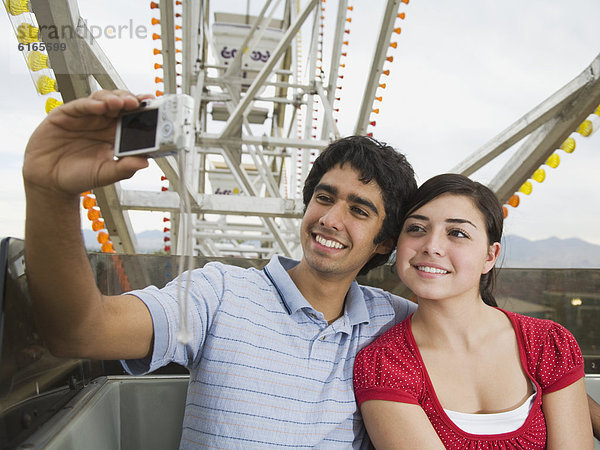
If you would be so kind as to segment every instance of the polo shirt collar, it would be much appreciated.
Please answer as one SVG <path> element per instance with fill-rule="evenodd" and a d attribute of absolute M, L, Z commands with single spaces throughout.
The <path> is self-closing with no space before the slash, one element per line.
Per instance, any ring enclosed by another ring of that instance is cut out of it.
<path fill-rule="evenodd" d="M 291 259 L 278 255 L 274 255 L 265 267 L 265 272 L 274 285 L 280 296 L 287 310 L 290 315 L 304 308 L 308 308 L 313 309 L 309 302 L 303 296 L 292 280 L 287 271 L 296 266 L 300 261 Z M 353 281 L 346 296 L 345 309 L 344 314 L 348 321 L 350 326 L 369 322 L 369 315 L 364 296 L 362 290 L 356 281 Z"/>
<path fill-rule="evenodd" d="M 347 316 L 351 326 L 363 323 L 369 323 L 370 318 L 363 292 L 359 285 L 356 281 L 353 281 L 346 297 L 345 308 L 345 315 Z"/>

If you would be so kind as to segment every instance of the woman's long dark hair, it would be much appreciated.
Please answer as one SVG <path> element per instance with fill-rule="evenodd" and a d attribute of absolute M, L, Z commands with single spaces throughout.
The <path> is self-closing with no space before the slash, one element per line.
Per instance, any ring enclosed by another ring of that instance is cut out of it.
<path fill-rule="evenodd" d="M 408 212 L 405 218 L 415 211 L 439 196 L 445 194 L 450 194 L 468 197 L 480 211 L 484 218 L 489 245 L 501 242 L 504 216 L 502 206 L 495 195 L 489 188 L 462 175 L 456 174 L 442 174 L 428 180 L 420 186 L 408 205 Z M 490 271 L 480 277 L 479 292 L 484 302 L 491 306 L 497 306 L 493 293 L 496 276 L 496 269 L 494 266 Z"/>

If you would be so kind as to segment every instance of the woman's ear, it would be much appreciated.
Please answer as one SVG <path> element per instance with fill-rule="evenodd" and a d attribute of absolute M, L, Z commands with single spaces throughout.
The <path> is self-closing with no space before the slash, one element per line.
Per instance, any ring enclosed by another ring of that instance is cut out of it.
<path fill-rule="evenodd" d="M 489 246 L 488 251 L 487 258 L 486 258 L 482 272 L 482 274 L 488 273 L 494 266 L 500 254 L 501 248 L 500 243 L 496 242 Z"/>

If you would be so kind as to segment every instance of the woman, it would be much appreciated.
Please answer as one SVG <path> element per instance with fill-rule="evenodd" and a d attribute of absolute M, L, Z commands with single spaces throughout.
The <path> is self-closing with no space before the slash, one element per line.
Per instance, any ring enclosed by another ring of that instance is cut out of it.
<path fill-rule="evenodd" d="M 591 423 L 586 399 L 582 354 L 574 338 L 563 326 L 550 321 L 531 318 L 498 309 L 492 293 L 494 281 L 494 266 L 500 252 L 503 217 L 502 208 L 495 196 L 488 188 L 461 175 L 445 174 L 430 179 L 421 186 L 409 206 L 398 241 L 396 264 L 397 274 L 418 298 L 419 308 L 412 316 L 394 327 L 358 354 L 355 365 L 354 382 L 356 396 L 369 434 L 376 448 L 593 448 Z"/>

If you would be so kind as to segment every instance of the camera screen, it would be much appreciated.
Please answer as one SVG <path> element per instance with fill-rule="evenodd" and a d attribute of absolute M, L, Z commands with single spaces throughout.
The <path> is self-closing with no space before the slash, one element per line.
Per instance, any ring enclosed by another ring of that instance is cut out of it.
<path fill-rule="evenodd" d="M 148 148 L 155 148 L 156 142 L 156 131 L 158 120 L 158 109 L 149 109 L 126 114 L 121 117 L 121 131 L 119 145 L 121 153 L 131 151 Z"/>

